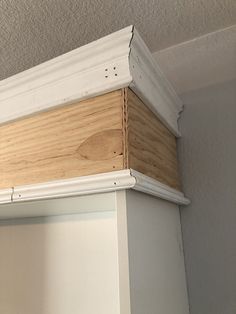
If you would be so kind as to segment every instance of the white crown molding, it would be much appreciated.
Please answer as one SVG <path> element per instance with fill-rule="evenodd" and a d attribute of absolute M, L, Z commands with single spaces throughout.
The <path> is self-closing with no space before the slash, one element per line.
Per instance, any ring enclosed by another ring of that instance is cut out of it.
<path fill-rule="evenodd" d="M 136 29 L 134 29 L 133 34 L 134 34 L 131 42 L 130 61 L 130 69 L 133 80 L 130 85 L 130 87 L 143 101 L 162 121 L 176 136 L 179 136 L 178 124 L 178 120 L 183 107 L 182 102 L 170 84 L 164 76 L 158 65 L 154 59 L 150 51 L 138 33 Z"/>
<path fill-rule="evenodd" d="M 46 199 L 52 199 L 104 193 L 127 189 L 132 189 L 181 205 L 185 205 L 189 204 L 189 200 L 184 197 L 184 194 L 138 172 L 131 169 L 117 171 L 87 176 L 70 179 L 54 181 L 43 183 L 15 187 L 11 189 L 0 191 L 0 204 L 16 203 L 30 201 L 34 201 Z M 1 211 L 1 205 L 0 207 L 0 213 Z"/>
<path fill-rule="evenodd" d="M 177 122 L 182 106 L 181 102 L 176 94 L 161 72 L 154 60 L 152 55 L 132 25 L 126 28 L 42 64 L 0 82 L 0 123 L 5 123 L 31 114 L 49 109 L 53 107 L 70 103 L 102 94 L 124 87 L 129 86 L 169 128 L 175 135 L 179 135 Z"/>

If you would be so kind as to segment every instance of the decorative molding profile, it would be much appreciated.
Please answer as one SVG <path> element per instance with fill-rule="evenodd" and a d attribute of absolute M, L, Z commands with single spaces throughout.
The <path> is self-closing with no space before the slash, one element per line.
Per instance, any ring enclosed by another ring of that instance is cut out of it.
<path fill-rule="evenodd" d="M 133 81 L 130 83 L 130 87 L 142 100 L 162 121 L 176 136 L 180 136 L 178 128 L 178 120 L 183 109 L 183 105 L 173 88 L 163 74 L 148 48 L 135 28 L 133 31 L 133 37 L 131 41 L 130 58 L 129 56 L 130 70 Z"/>
<path fill-rule="evenodd" d="M 187 205 L 190 203 L 189 199 L 185 198 L 185 197 L 183 193 L 164 184 L 141 173 L 131 169 L 131 175 L 136 178 L 136 182 L 133 188 L 135 190 L 166 200 L 180 205 Z"/>
<path fill-rule="evenodd" d="M 70 103 L 102 94 L 128 86 L 140 97 L 143 101 L 163 122 L 177 137 L 179 134 L 177 121 L 182 108 L 182 104 L 179 98 L 163 75 L 153 58 L 149 50 L 133 26 L 130 26 L 119 31 L 49 61 L 4 80 L 0 82 L 0 124 L 20 118 L 31 114 L 49 109 L 53 107 Z"/>
<path fill-rule="evenodd" d="M 0 204 L 15 203 L 29 201 L 33 201 L 45 199 L 51 199 L 101 193 L 127 189 L 132 189 L 164 199 L 177 204 L 187 205 L 190 201 L 184 197 L 183 193 L 171 188 L 166 185 L 159 182 L 131 169 L 123 170 L 106 173 L 75 178 L 44 183 L 15 187 L 11 189 L 0 191 Z"/>
<path fill-rule="evenodd" d="M 130 170 L 122 170 L 118 171 L 110 172 L 95 175 L 83 176 L 71 179 L 60 180 L 37 184 L 27 185 L 19 187 L 14 188 L 13 198 L 13 202 L 26 201 L 30 201 L 34 200 L 66 197 L 110 192 L 123 189 L 127 189 L 132 188 L 135 184 L 135 179 L 130 174 Z"/>

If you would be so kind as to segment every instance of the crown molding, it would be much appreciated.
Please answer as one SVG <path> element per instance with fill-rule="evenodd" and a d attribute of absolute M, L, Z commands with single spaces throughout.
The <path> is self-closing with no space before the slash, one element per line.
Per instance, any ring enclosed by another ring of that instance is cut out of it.
<path fill-rule="evenodd" d="M 143 101 L 162 121 L 176 136 L 180 136 L 178 128 L 178 120 L 183 109 L 183 105 L 180 99 L 169 82 L 163 74 L 157 63 L 154 59 L 150 51 L 135 28 L 133 31 L 133 37 L 131 42 L 130 59 L 129 57 L 131 75 L 133 79 L 130 85 L 130 87 Z"/>
<path fill-rule="evenodd" d="M 111 192 L 128 189 L 133 189 L 174 203 L 180 205 L 185 205 L 189 204 L 189 200 L 184 197 L 184 194 L 163 184 L 156 180 L 131 169 L 123 170 L 81 177 L 70 179 L 53 181 L 44 183 L 14 187 L 15 188 L 0 191 L 0 204 L 18 203 L 30 201 L 36 201 L 48 199 L 55 199 L 69 197 L 92 195 Z M 0 207 L 0 218 L 1 216 L 1 205 Z"/>
<path fill-rule="evenodd" d="M 180 136 L 177 123 L 182 107 L 181 101 L 161 72 L 149 50 L 133 26 L 130 26 L 119 31 L 65 54 L 18 74 L 0 82 L 0 124 L 7 122 L 58 106 L 67 104 L 84 99 L 96 96 L 125 87 L 129 86 L 164 123 L 176 136 Z"/>

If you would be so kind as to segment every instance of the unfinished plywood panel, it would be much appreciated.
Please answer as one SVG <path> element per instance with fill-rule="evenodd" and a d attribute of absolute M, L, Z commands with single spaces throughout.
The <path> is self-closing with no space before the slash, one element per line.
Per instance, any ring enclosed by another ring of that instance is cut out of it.
<path fill-rule="evenodd" d="M 177 160 L 176 138 L 163 124 L 149 108 L 127 87 L 107 94 L 73 104 L 64 106 L 7 124 L 0 127 L 0 189 L 18 186 L 101 173 L 131 168 L 155 179 L 175 189 L 180 189 Z"/>
<path fill-rule="evenodd" d="M 119 90 L 107 94 L 77 103 L 58 108 L 50 111 L 41 113 L 0 127 L 0 189 L 5 188 L 54 180 L 87 175 L 123 169 L 123 144 L 122 133 L 123 121 L 122 121 L 124 97 L 123 96 L 124 90 Z"/>
<path fill-rule="evenodd" d="M 167 128 L 155 115 L 151 110 L 146 107 L 143 103 L 131 90 L 127 89 L 126 92 L 126 98 L 125 111 L 124 109 L 126 124 L 126 137 L 127 147 L 125 155 L 128 167 L 138 171 L 159 181 L 171 187 L 180 190 L 180 183 L 178 169 L 176 139 L 175 137 Z"/>

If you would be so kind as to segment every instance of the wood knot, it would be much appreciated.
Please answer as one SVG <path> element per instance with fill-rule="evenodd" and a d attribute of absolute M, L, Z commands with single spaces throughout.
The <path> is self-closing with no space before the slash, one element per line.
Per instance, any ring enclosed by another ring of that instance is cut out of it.
<path fill-rule="evenodd" d="M 99 132 L 89 137 L 79 146 L 77 150 L 78 158 L 80 158 L 94 161 L 107 160 L 115 158 L 117 156 L 122 155 L 123 151 L 122 134 L 122 130 L 118 129 L 110 129 L 112 130 L 107 130 Z"/>

